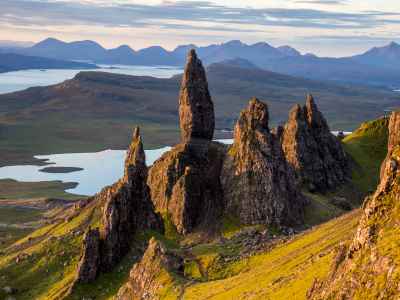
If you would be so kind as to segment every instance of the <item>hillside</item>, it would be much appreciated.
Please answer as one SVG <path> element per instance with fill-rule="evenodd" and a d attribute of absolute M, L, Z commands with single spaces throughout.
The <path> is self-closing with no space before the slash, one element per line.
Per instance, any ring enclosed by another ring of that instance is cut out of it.
<path fill-rule="evenodd" d="M 400 113 L 397 111 L 392 114 L 389 123 L 388 149 L 386 158 L 382 164 L 380 175 L 380 183 L 374 194 L 366 198 L 363 206 L 361 218 L 353 238 L 349 241 L 344 241 L 337 252 L 328 275 L 317 278 L 309 292 L 310 299 L 398 299 L 400 294 L 399 285 L 400 276 L 399 265 L 400 258 L 399 251 L 399 229 L 398 225 L 399 219 L 399 143 Z"/>
<path fill-rule="evenodd" d="M 256 98 L 250 100 L 235 123 L 233 144 L 229 147 L 214 141 L 215 116 L 205 71 L 195 52 L 190 51 L 179 93 L 179 120 L 181 141 L 150 166 L 146 166 L 141 132 L 136 127 L 126 154 L 123 177 L 94 196 L 48 212 L 42 227 L 11 245 L 1 245 L 0 268 L 0 296 L 21 299 L 80 299 L 84 298 L 107 299 L 239 299 L 292 298 L 304 299 L 315 277 L 323 278 L 328 275 L 336 247 L 353 236 L 360 214 L 358 210 L 345 214 L 358 205 L 357 192 L 362 186 L 351 173 L 351 160 L 359 167 L 366 158 L 379 159 L 365 144 L 365 137 L 370 143 L 386 139 L 385 122 L 379 121 L 365 124 L 355 135 L 348 138 L 360 152 L 352 158 L 345 152 L 341 141 L 332 135 L 326 120 L 310 94 L 304 106 L 294 105 L 284 126 L 270 129 L 268 105 Z M 398 153 L 392 146 L 397 137 L 393 132 L 394 124 L 390 120 L 388 152 Z M 365 176 L 377 177 L 378 168 L 365 168 Z M 378 153 L 382 152 L 386 145 L 380 142 L 375 145 Z"/>
<path fill-rule="evenodd" d="M 127 146 L 130 129 L 136 124 L 140 125 L 147 137 L 145 147 L 148 148 L 171 144 L 177 142 L 177 97 L 180 77 L 161 79 L 92 72 L 79 73 L 74 79 L 54 86 L 31 88 L 27 90 L 10 94 L 0 95 L 0 165 L 31 162 L 33 154 L 97 151 L 106 148 L 121 149 Z M 324 112 L 333 130 L 354 130 L 362 121 L 382 116 L 385 110 L 398 105 L 399 101 L 397 94 L 384 90 L 352 86 L 344 86 L 292 77 L 262 70 L 237 67 L 236 65 L 214 64 L 208 68 L 210 87 L 216 107 L 216 120 L 217 136 L 223 136 L 219 129 L 232 128 L 238 114 L 248 99 L 255 95 L 267 101 L 272 114 L 272 125 L 280 124 L 286 120 L 289 108 L 311 90 L 318 101 L 319 105 Z"/>
<path fill-rule="evenodd" d="M 200 244 L 194 247 L 185 264 L 185 275 L 194 279 L 185 282 L 184 299 L 228 299 L 233 298 L 260 299 L 291 296 L 297 299 L 305 299 L 306 291 L 312 284 L 315 277 L 323 278 L 328 274 L 335 250 L 341 242 L 349 239 L 353 236 L 361 213 L 357 210 L 353 212 L 285 240 L 279 239 L 265 248 L 261 248 L 255 255 L 242 257 L 240 255 L 244 240 L 249 240 L 247 232 L 250 228 L 240 228 L 234 220 L 225 220 L 222 229 L 225 241 Z M 18 292 L 13 296 L 17 299 L 53 299 L 65 293 L 73 278 L 78 263 L 83 230 L 89 223 L 97 224 L 100 213 L 98 207 L 88 206 L 80 214 L 73 217 L 64 217 L 75 213 L 68 211 L 54 217 L 50 224 L 31 234 L 11 247 L 2 250 L 4 254 L 0 259 L 0 285 L 18 287 Z M 105 300 L 114 295 L 126 279 L 136 256 L 132 255 L 132 259 L 127 259 L 121 262 L 114 272 L 103 275 L 93 284 L 99 288 L 93 289 L 90 285 L 82 286 L 69 299 L 81 299 L 83 295 Z M 310 225 L 315 224 L 312 215 L 325 215 L 328 219 L 334 216 L 335 208 L 328 204 L 329 197 L 318 195 L 310 208 Z M 177 247 L 173 231 L 167 231 L 166 237 L 158 236 L 161 241 L 173 249 Z M 355 137 L 361 138 L 364 132 L 380 133 L 367 123 L 357 135 L 347 138 L 356 141 Z M 168 288 L 181 284 L 167 279 L 164 283 L 169 296 L 174 300 L 174 289 Z M 367 136 L 370 142 L 386 138 L 379 134 Z M 364 173 L 365 177 L 376 176 L 379 170 L 368 169 L 371 173 Z M 360 146 L 364 158 L 371 154 L 368 148 Z M 196 236 L 189 237 L 181 243 L 191 242 Z M 364 160 L 356 160 L 361 156 L 354 156 L 356 162 L 361 164 Z M 20 262 L 16 263 L 16 257 L 21 257 Z M 327 219 L 319 219 L 317 223 Z"/>
<path fill-rule="evenodd" d="M 32 69 L 97 69 L 97 66 L 93 64 L 83 63 L 64 60 L 45 58 L 42 57 L 28 56 L 10 53 L 0 53 L 0 72 L 6 72 L 23 70 Z"/>

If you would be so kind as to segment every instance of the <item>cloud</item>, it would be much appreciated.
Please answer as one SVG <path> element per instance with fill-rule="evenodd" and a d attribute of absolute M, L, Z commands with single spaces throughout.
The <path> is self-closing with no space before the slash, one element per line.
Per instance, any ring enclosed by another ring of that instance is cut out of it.
<path fill-rule="evenodd" d="M 99 25 L 109 27 L 133 27 L 138 28 L 155 27 L 180 30 L 190 29 L 197 30 L 251 32 L 259 32 L 261 27 L 286 27 L 332 29 L 364 29 L 373 28 L 384 25 L 399 23 L 392 19 L 387 19 L 388 13 L 374 11 L 366 12 L 349 13 L 311 9 L 287 8 L 238 8 L 220 5 L 207 1 L 165 1 L 156 5 L 147 5 L 124 2 L 101 2 L 80 1 L 76 2 L 57 0 L 2 0 L 2 8 L 0 12 L 0 23 L 17 26 L 90 25 Z M 334 0 L 303 0 L 300 2 L 332 4 L 344 3 L 346 1 Z M 260 27 L 250 29 L 249 25 L 255 25 Z M 390 16 L 399 16 L 399 14 L 391 12 Z"/>
<path fill-rule="evenodd" d="M 350 3 L 346 0 L 297 0 L 299 1 L 295 1 L 295 3 L 302 4 L 310 4 L 327 5 L 341 5 L 348 4 Z"/>

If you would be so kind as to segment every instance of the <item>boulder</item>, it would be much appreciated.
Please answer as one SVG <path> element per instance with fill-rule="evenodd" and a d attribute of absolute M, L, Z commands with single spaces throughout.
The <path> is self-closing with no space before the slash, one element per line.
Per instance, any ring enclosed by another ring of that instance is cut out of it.
<path fill-rule="evenodd" d="M 128 281 L 119 291 L 116 297 L 117 300 L 149 300 L 162 299 L 158 292 L 165 287 L 166 281 L 173 281 L 175 276 L 179 275 L 183 276 L 184 266 L 183 259 L 170 251 L 159 241 L 154 238 L 152 238 L 149 243 L 148 247 L 139 263 L 135 264 L 130 273 Z"/>

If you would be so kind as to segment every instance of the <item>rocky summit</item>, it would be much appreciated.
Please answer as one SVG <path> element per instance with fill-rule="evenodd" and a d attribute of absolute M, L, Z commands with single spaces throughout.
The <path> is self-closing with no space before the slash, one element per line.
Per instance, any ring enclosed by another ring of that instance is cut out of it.
<path fill-rule="evenodd" d="M 329 275 L 324 281 L 316 280 L 308 293 L 309 299 L 399 299 L 400 295 L 400 255 L 398 249 L 398 244 L 400 213 L 400 112 L 393 112 L 389 124 L 389 131 L 388 154 L 382 165 L 380 183 L 374 195 L 366 198 L 363 207 L 363 213 L 353 240 L 349 243 L 344 243 L 339 249 Z"/>
<path fill-rule="evenodd" d="M 237 216 L 245 224 L 290 225 L 288 226 L 298 225 L 303 222 L 303 210 L 306 203 L 305 199 L 297 188 L 294 173 L 286 161 L 282 149 L 279 136 L 281 129 L 272 134 L 269 128 L 269 114 L 267 105 L 257 99 L 252 99 L 246 109 L 242 111 L 235 127 L 234 134 L 234 143 L 225 159 L 221 176 L 224 198 L 224 202 L 227 214 Z"/>
<path fill-rule="evenodd" d="M 102 215 L 100 231 L 100 238 L 96 239 L 97 235 L 97 231 L 89 230 L 86 237 L 83 248 L 84 249 L 78 273 L 78 282 L 86 282 L 94 279 L 99 271 L 110 271 L 124 256 L 129 250 L 135 234 L 147 229 L 151 229 L 163 232 L 163 227 L 160 216 L 156 214 L 150 196 L 150 192 L 146 182 L 147 180 L 147 167 L 145 164 L 145 155 L 138 127 L 134 132 L 133 139 L 126 156 L 124 177 L 112 186 L 106 188 L 91 200 L 102 205 Z M 94 262 L 94 257 L 99 257 L 95 261 L 99 263 L 96 270 Z M 98 246 L 95 245 L 96 240 L 99 242 Z M 85 271 L 87 268 L 91 272 Z"/>
<path fill-rule="evenodd" d="M 215 123 L 214 106 L 210 95 L 205 71 L 200 60 L 197 56 L 195 50 L 191 50 L 189 53 L 182 81 L 179 99 L 179 113 L 182 142 L 186 142 L 194 138 L 212 140 L 214 132 Z"/>
<path fill-rule="evenodd" d="M 311 191 L 318 191 L 323 192 L 334 189 L 350 180 L 350 170 L 348 160 L 340 141 L 332 134 L 326 121 L 322 114 L 318 109 L 312 96 L 308 95 L 304 108 L 297 104 L 291 109 L 287 123 L 285 124 L 282 139 L 282 147 L 287 160 L 296 172 L 297 178 L 300 183 Z"/>

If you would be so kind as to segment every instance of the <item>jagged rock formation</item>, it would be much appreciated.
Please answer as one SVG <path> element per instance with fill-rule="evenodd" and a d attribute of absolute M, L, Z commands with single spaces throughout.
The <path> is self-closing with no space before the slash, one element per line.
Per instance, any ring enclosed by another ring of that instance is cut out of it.
<path fill-rule="evenodd" d="M 400 112 L 394 112 L 391 117 L 389 125 L 389 131 L 388 154 L 382 166 L 380 183 L 374 195 L 366 198 L 363 209 L 363 214 L 353 241 L 338 253 L 336 261 L 327 279 L 323 282 L 316 280 L 308 295 L 310 299 L 398 299 L 400 295 L 400 254 L 398 250 L 400 231 L 400 144 Z"/>
<path fill-rule="evenodd" d="M 182 142 L 155 162 L 149 172 L 148 184 L 151 190 L 151 197 L 157 210 L 172 221 L 179 233 L 184 234 L 190 232 L 201 223 L 205 224 L 210 221 L 214 221 L 218 214 L 222 213 L 222 196 L 219 178 L 225 147 L 218 143 L 209 141 L 213 138 L 214 124 L 214 115 L 213 104 L 209 93 L 204 69 L 194 50 L 189 53 L 182 84 L 179 105 Z"/>
<path fill-rule="evenodd" d="M 284 128 L 282 139 L 282 147 L 287 160 L 295 170 L 300 183 L 305 186 L 311 191 L 319 191 L 324 192 L 328 190 L 333 189 L 349 180 L 350 176 L 350 170 L 348 160 L 340 142 L 331 132 L 325 119 L 317 107 L 312 96 L 308 95 L 305 107 L 297 105 L 293 107 L 289 114 L 289 119 Z"/>
<path fill-rule="evenodd" d="M 159 241 L 153 238 L 149 242 L 148 247 L 143 256 L 140 262 L 134 265 L 130 273 L 128 281 L 119 291 L 116 297 L 117 300 L 150 300 L 161 299 L 160 293 L 168 281 L 173 280 L 171 277 L 176 276 L 174 274 L 183 276 L 184 266 L 183 259 L 170 251 Z"/>
<path fill-rule="evenodd" d="M 179 112 L 182 141 L 186 142 L 194 138 L 212 140 L 214 132 L 215 121 L 214 118 L 214 108 L 208 88 L 206 74 L 201 62 L 197 56 L 195 50 L 191 50 L 189 53 L 182 81 L 179 100 Z"/>
<path fill-rule="evenodd" d="M 135 233 L 150 229 L 163 232 L 163 225 L 160 216 L 155 213 L 154 207 L 150 197 L 150 192 L 146 182 L 147 180 L 147 168 L 145 162 L 145 155 L 138 127 L 136 128 L 126 157 L 124 177 L 112 186 L 106 188 L 91 200 L 97 202 L 102 206 L 102 217 L 100 231 L 99 252 L 99 263 L 97 271 L 110 271 L 123 257 L 128 252 L 133 241 Z M 95 255 L 94 251 L 91 256 L 83 255 L 78 272 L 78 282 L 86 282 L 94 279 L 97 275 L 93 266 L 92 256 Z M 97 248 L 87 243 L 95 239 L 90 238 L 94 233 L 89 231 L 88 237 L 84 242 L 84 250 Z M 81 276 L 87 273 L 85 270 L 89 264 L 91 272 L 89 276 Z"/>
<path fill-rule="evenodd" d="M 222 212 L 222 194 L 219 177 L 221 171 L 223 158 L 225 151 L 225 146 L 215 142 L 203 141 L 179 144 L 155 162 L 149 173 L 148 184 L 151 188 L 151 197 L 157 210 L 170 219 L 179 233 L 184 234 L 191 232 L 198 225 L 210 223 L 215 225 L 215 220 Z"/>
<path fill-rule="evenodd" d="M 243 224 L 251 224 L 297 225 L 303 223 L 303 209 L 306 201 L 295 185 L 295 178 L 293 172 L 286 162 L 280 143 L 281 127 L 271 133 L 268 125 L 269 117 L 267 105 L 257 99 L 252 99 L 247 108 L 241 112 L 240 117 L 235 127 L 234 136 L 234 143 L 225 159 L 221 176 L 226 211 L 231 215 L 238 216 Z"/>
<path fill-rule="evenodd" d="M 83 247 L 82 255 L 78 269 L 78 281 L 81 283 L 87 283 L 91 282 L 96 279 L 99 270 L 100 262 L 100 233 L 97 227 L 96 229 L 89 229 L 85 235 L 83 243 Z"/>
<path fill-rule="evenodd" d="M 129 250 L 133 234 L 138 231 L 149 229 L 161 230 L 162 226 L 159 216 L 154 213 L 154 208 L 150 196 L 150 192 L 146 182 L 147 180 L 147 167 L 145 163 L 145 154 L 138 128 L 136 128 L 134 133 L 132 142 L 127 153 L 124 176 L 122 180 L 112 187 L 104 191 L 104 204 L 102 221 L 103 227 L 101 232 L 102 240 L 102 267 L 106 269 L 112 268 Z"/>

